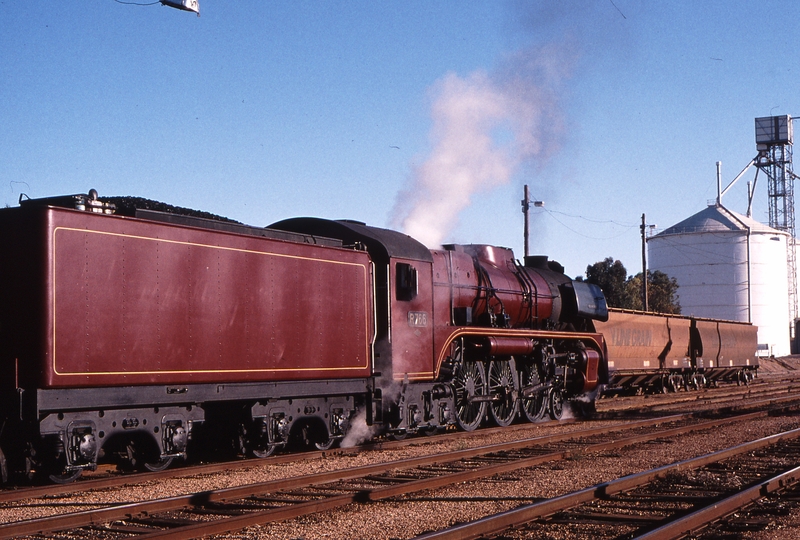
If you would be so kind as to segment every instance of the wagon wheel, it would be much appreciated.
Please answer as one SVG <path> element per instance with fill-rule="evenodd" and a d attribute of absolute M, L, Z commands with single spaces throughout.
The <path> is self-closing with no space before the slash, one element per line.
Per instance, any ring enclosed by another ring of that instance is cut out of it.
<path fill-rule="evenodd" d="M 485 370 L 481 362 L 465 360 L 459 363 L 454 374 L 453 385 L 457 426 L 466 431 L 472 431 L 480 425 L 486 412 L 486 401 L 474 401 L 473 398 L 486 395 L 486 377 Z"/>
<path fill-rule="evenodd" d="M 564 398 L 561 390 L 553 389 L 549 392 L 548 401 L 548 412 L 552 420 L 559 420 L 562 418 L 564 410 Z"/>
<path fill-rule="evenodd" d="M 488 379 L 489 395 L 494 398 L 489 407 L 489 411 L 494 422 L 499 426 L 507 426 L 512 423 L 518 410 L 519 380 L 517 376 L 514 360 L 493 360 L 489 362 Z"/>
<path fill-rule="evenodd" d="M 141 439 L 131 438 L 125 445 L 120 453 L 120 460 L 117 466 L 124 471 L 139 471 L 144 470 L 154 472 L 162 471 L 171 465 L 173 458 L 160 458 L 159 450 L 152 444 L 147 444 L 147 442 Z"/>
<path fill-rule="evenodd" d="M 546 411 L 547 397 L 547 391 L 542 389 L 528 398 L 522 397 L 520 401 L 520 407 L 526 419 L 531 422 L 536 422 L 542 419 Z M 521 382 L 520 387 L 525 387 L 538 386 L 541 382 L 537 367 L 529 364 L 525 364 L 521 367 L 520 376 Z"/>
<path fill-rule="evenodd" d="M 742 369 L 738 374 L 737 379 L 737 385 L 740 386 L 742 385 L 749 386 L 750 382 L 752 379 L 750 373 Z"/>

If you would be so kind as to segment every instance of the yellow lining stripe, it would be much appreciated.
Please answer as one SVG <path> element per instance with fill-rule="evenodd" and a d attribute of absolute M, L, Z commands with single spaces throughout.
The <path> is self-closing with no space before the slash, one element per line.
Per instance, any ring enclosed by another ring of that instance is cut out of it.
<path fill-rule="evenodd" d="M 52 366 L 54 374 L 61 376 L 77 376 L 81 377 L 107 375 L 142 375 L 231 373 L 270 373 L 293 372 L 322 371 L 344 371 L 363 370 L 369 368 L 370 364 L 369 344 L 370 328 L 370 308 L 368 300 L 364 310 L 365 316 L 365 328 L 366 345 L 363 365 L 321 368 L 294 368 L 206 370 L 127 371 L 80 372 L 82 373 L 59 372 L 56 366 L 56 266 L 57 261 L 56 252 L 56 241 L 57 233 L 63 231 L 127 238 L 172 244 L 214 249 L 226 251 L 252 254 L 357 267 L 363 271 L 365 290 L 365 299 L 369 299 L 370 295 L 369 281 L 367 268 L 364 264 L 268 252 L 224 246 L 216 246 L 200 243 L 94 230 L 61 226 L 56 226 L 52 233 L 52 282 L 53 337 Z"/>
<path fill-rule="evenodd" d="M 435 368 L 435 373 L 439 373 L 440 368 L 449 350 L 450 345 L 456 338 L 464 336 L 478 336 L 489 337 L 493 336 L 516 337 L 524 337 L 534 339 L 553 339 L 590 340 L 594 342 L 602 356 L 602 335 L 600 334 L 551 331 L 528 330 L 520 329 L 476 328 L 458 328 L 452 332 L 444 341 L 445 345 L 440 351 Z M 597 336 L 601 336 L 601 340 L 597 340 Z"/>

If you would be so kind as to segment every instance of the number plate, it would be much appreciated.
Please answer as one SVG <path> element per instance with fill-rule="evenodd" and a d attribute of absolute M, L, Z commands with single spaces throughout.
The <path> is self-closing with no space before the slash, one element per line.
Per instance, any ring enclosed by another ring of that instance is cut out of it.
<path fill-rule="evenodd" d="M 408 312 L 408 323 L 410 327 L 428 327 L 428 314 L 425 312 Z"/>

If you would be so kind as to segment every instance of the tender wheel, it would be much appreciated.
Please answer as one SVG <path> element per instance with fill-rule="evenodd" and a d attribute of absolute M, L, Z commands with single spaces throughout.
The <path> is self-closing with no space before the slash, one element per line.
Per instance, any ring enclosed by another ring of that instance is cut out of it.
<path fill-rule="evenodd" d="M 173 457 L 168 457 L 166 458 L 162 458 L 155 462 L 145 463 L 143 465 L 146 470 L 153 472 L 158 472 L 162 471 L 166 469 L 171 465 L 173 461 Z"/>
<path fill-rule="evenodd" d="M 315 442 L 314 445 L 318 450 L 325 451 L 331 449 L 337 443 L 338 439 L 333 438 L 329 438 L 324 441 Z"/>
<path fill-rule="evenodd" d="M 270 456 L 274 454 L 277 449 L 277 445 L 268 445 L 261 447 L 257 448 L 253 448 L 251 451 L 254 457 L 262 459 Z"/>
<path fill-rule="evenodd" d="M 520 401 L 520 407 L 523 414 L 528 421 L 533 422 L 539 422 L 544 416 L 546 411 L 547 399 L 547 390 L 541 389 L 528 398 L 523 397 Z M 536 367 L 531 365 L 523 365 L 520 372 L 521 388 L 530 387 L 534 387 L 540 385 L 541 381 Z"/>
<path fill-rule="evenodd" d="M 0 483 L 4 484 L 8 482 L 8 470 L 7 461 L 3 452 L 0 448 Z"/>
<path fill-rule="evenodd" d="M 456 421 L 458 426 L 465 431 L 475 430 L 481 423 L 486 412 L 486 401 L 474 401 L 475 397 L 486 395 L 486 374 L 482 363 L 474 361 L 462 361 L 458 367 L 454 376 L 453 384 L 456 413 Z"/>
<path fill-rule="evenodd" d="M 54 474 L 50 474 L 49 478 L 52 482 L 60 484 L 67 484 L 72 482 L 76 480 L 80 477 L 82 473 L 81 469 L 70 471 L 65 471 L 60 473 Z"/>
<path fill-rule="evenodd" d="M 499 400 L 490 402 L 489 411 L 494 422 L 499 426 L 507 426 L 513 422 L 518 410 L 519 380 L 516 373 L 514 360 L 492 360 L 489 364 L 488 375 L 489 395 Z"/>
<path fill-rule="evenodd" d="M 240 429 L 244 431 L 244 446 L 248 452 L 257 458 L 263 459 L 273 455 L 281 445 L 276 440 L 274 433 L 276 426 L 268 424 L 266 419 L 261 419 L 251 424 L 243 425 Z"/>
<path fill-rule="evenodd" d="M 549 394 L 548 405 L 548 412 L 552 420 L 559 420 L 562 418 L 564 410 L 564 401 L 562 391 L 553 389 Z"/>
<path fill-rule="evenodd" d="M 52 459 L 43 463 L 31 460 L 31 465 L 36 467 L 37 473 L 55 483 L 62 484 L 71 483 L 80 477 L 82 473 L 82 469 L 73 469 L 68 466 L 66 454 L 61 441 L 56 441 L 52 450 Z M 48 455 L 48 448 L 43 455 Z"/>

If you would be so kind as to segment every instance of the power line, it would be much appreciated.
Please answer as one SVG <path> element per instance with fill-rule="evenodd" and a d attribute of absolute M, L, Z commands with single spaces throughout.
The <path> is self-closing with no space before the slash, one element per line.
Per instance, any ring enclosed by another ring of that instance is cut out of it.
<path fill-rule="evenodd" d="M 115 0 L 115 2 L 126 5 L 148 6 L 149 6 L 161 3 L 160 0 L 157 0 L 153 2 L 147 3 L 130 2 L 119 0 Z"/>

